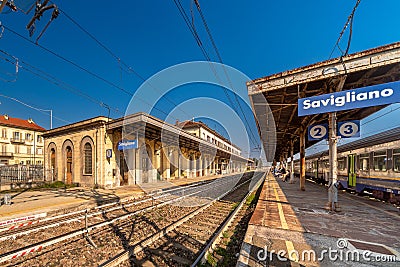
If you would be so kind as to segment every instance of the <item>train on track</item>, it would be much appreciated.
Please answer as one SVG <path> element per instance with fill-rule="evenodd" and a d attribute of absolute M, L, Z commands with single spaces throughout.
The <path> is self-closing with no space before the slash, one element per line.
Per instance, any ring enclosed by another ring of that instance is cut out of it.
<path fill-rule="evenodd" d="M 376 198 L 393 203 L 400 204 L 400 126 L 380 133 L 338 146 L 337 168 L 338 176 L 339 188 L 351 190 L 361 193 L 367 193 L 371 194 Z M 325 151 L 320 153 L 311 155 L 306 157 L 306 177 L 323 184 L 328 183 L 329 175 L 329 152 Z M 295 174 L 299 176 L 300 167 L 300 163 L 298 159 L 295 163 Z"/>

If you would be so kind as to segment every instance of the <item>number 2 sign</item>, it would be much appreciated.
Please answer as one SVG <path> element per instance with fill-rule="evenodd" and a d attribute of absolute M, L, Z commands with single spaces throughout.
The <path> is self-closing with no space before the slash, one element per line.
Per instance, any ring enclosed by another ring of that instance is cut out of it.
<path fill-rule="evenodd" d="M 320 124 L 316 125 L 312 125 L 308 127 L 308 139 L 309 141 L 314 140 L 319 140 L 326 139 L 328 136 L 328 124 Z"/>

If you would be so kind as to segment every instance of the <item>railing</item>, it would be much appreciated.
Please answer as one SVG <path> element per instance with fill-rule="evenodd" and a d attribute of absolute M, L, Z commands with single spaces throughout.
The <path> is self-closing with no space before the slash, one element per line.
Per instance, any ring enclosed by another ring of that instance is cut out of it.
<path fill-rule="evenodd" d="M 14 143 L 24 143 L 25 141 L 25 139 L 17 138 L 10 138 L 10 141 Z"/>
<path fill-rule="evenodd" d="M 3 157 L 13 157 L 14 154 L 11 152 L 0 152 L 0 156 Z"/>
<path fill-rule="evenodd" d="M 49 181 L 47 182 L 53 181 L 56 174 L 56 170 L 46 170 L 43 166 L 39 165 L 33 165 L 29 166 L 25 165 L 9 165 L 7 166 L 0 166 L 0 184 L 28 183 L 37 182 L 44 182 Z"/>

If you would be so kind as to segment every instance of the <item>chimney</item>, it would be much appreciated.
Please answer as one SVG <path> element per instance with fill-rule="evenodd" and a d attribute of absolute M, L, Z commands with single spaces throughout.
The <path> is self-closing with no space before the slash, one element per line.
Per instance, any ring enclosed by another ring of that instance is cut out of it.
<path fill-rule="evenodd" d="M 9 118 L 10 117 L 6 114 L 5 113 L 4 117 L 7 121 Z"/>
<path fill-rule="evenodd" d="M 30 119 L 29 117 L 28 122 L 28 123 L 33 124 L 34 122 L 31 117 Z"/>

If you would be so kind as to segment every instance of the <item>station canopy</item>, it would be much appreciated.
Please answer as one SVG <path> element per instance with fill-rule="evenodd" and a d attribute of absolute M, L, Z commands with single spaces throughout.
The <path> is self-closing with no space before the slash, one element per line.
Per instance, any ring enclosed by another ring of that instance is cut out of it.
<path fill-rule="evenodd" d="M 400 42 L 392 44 L 317 63 L 307 66 L 275 74 L 247 82 L 248 92 L 252 106 L 258 121 L 259 130 L 268 160 L 274 159 L 278 160 L 289 152 L 293 141 L 295 154 L 300 151 L 299 140 L 300 133 L 305 131 L 307 126 L 318 123 L 327 123 L 329 114 L 316 114 L 303 117 L 298 117 L 297 99 L 335 92 L 339 87 L 342 91 L 368 86 L 386 83 L 400 80 Z M 376 106 L 359 109 L 336 112 L 338 121 L 352 120 L 360 120 L 385 107 L 386 106 Z M 306 141 L 306 147 L 313 145 L 316 141 Z M 265 108 L 262 103 L 267 101 L 269 108 Z M 273 131 L 271 127 L 275 127 L 277 131 Z M 273 126 L 272 116 L 275 122 Z M 276 151 L 274 145 L 276 141 Z"/>

